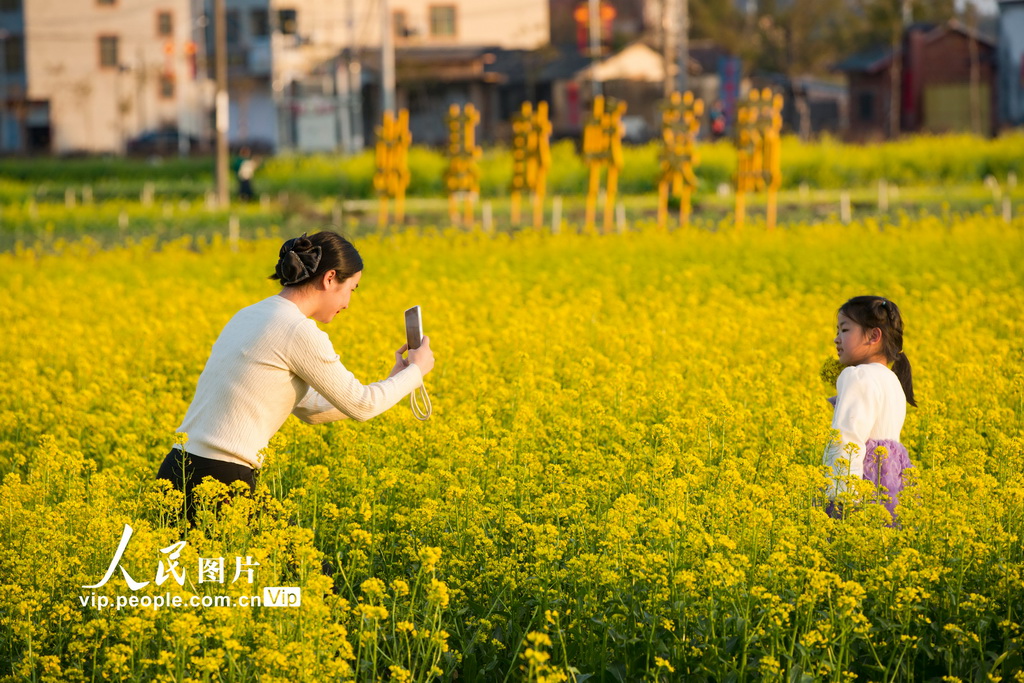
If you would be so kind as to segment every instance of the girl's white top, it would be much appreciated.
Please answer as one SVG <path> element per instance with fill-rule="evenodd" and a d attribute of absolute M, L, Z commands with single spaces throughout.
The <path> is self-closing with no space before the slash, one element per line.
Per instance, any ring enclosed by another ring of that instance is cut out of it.
<path fill-rule="evenodd" d="M 833 473 L 828 495 L 833 498 L 846 488 L 836 477 L 848 475 L 857 478 L 863 477 L 865 444 L 869 440 L 889 439 L 899 442 L 906 414 L 906 397 L 899 379 L 887 366 L 878 362 L 846 367 L 840 374 L 837 381 L 837 396 L 832 427 L 840 432 L 840 442 L 832 441 L 824 452 L 824 464 L 832 468 Z M 845 449 L 848 444 L 856 445 L 856 451 L 848 456 Z M 838 465 L 836 461 L 841 458 L 849 459 L 849 467 Z"/>
<path fill-rule="evenodd" d="M 275 294 L 236 313 L 222 331 L 199 378 L 195 395 L 178 430 L 188 435 L 184 450 L 194 455 L 259 468 L 263 463 L 262 450 L 291 413 L 309 424 L 319 424 L 350 417 L 363 422 L 383 412 L 421 385 L 424 377 L 415 362 L 390 378 L 364 386 L 343 366 L 328 337 L 312 319 L 306 317 L 292 301 Z"/>

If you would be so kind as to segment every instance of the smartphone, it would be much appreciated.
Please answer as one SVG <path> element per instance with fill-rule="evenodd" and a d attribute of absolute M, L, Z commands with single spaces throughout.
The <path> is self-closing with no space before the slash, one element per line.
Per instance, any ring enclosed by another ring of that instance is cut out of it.
<path fill-rule="evenodd" d="M 419 348 L 423 337 L 421 311 L 420 306 L 418 305 L 405 310 L 405 320 L 408 348 L 413 349 Z"/>

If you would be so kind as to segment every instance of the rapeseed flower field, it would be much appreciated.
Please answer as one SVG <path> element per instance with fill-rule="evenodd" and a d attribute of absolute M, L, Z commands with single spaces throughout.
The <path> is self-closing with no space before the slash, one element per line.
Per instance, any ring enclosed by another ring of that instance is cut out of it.
<path fill-rule="evenodd" d="M 6 379 L 0 402 L 0 681 L 323 681 L 327 680 L 770 681 L 1024 680 L 1024 317 L 1024 223 L 979 214 L 878 223 L 789 225 L 770 234 L 753 228 L 659 232 L 645 225 L 623 235 L 414 231 L 358 239 L 367 268 L 349 310 L 326 327 L 345 365 L 366 383 L 384 377 L 403 338 L 402 310 L 418 303 L 439 362 L 427 379 L 435 416 L 421 424 L 403 403 L 373 421 L 311 426 L 290 418 L 268 447 L 255 498 L 226 498 L 225 486 L 207 483 L 197 527 L 183 536 L 172 515 L 180 495 L 155 479 L 215 338 L 234 312 L 277 291 L 269 279 L 283 234 L 241 243 L 235 252 L 222 240 L 145 241 L 103 251 L 87 238 L 42 254 L 24 248 L 0 256 L 0 374 Z M 831 411 L 822 366 L 833 350 L 835 309 L 853 294 L 883 294 L 901 305 L 920 408 L 910 409 L 902 437 L 917 468 L 896 529 L 881 506 L 865 506 L 841 522 L 825 516 L 820 500 Z M 300 607 L 114 605 L 118 596 L 242 596 L 279 586 L 301 588 Z M 201 581 L 200 558 L 227 559 L 223 581 Z M 117 571 L 110 561 L 128 526 L 133 530 Z M 150 584 L 132 591 L 125 577 Z M 254 567 L 252 583 L 236 575 Z"/>

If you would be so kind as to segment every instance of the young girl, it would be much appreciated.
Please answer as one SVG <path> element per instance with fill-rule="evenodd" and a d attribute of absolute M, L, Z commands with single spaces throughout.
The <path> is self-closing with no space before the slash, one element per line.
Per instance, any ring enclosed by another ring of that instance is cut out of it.
<path fill-rule="evenodd" d="M 903 350 L 903 320 L 895 303 L 879 296 L 859 296 L 849 300 L 838 310 L 835 343 L 840 363 L 847 366 L 839 375 L 832 428 L 839 432 L 839 439 L 831 442 L 825 452 L 824 461 L 833 471 L 828 493 L 830 501 L 826 511 L 835 518 L 842 515 L 836 499 L 847 487 L 841 476 L 861 477 L 887 489 L 882 491 L 884 504 L 895 522 L 895 509 L 904 486 L 903 470 L 912 466 L 905 448 L 899 440 L 906 413 L 906 402 L 915 406 L 910 364 Z M 848 466 L 837 461 L 842 458 L 850 461 Z"/>

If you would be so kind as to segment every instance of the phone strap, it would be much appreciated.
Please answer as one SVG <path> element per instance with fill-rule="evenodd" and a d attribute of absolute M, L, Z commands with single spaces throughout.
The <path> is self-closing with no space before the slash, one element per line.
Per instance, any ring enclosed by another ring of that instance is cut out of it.
<path fill-rule="evenodd" d="M 410 394 L 410 404 L 413 415 L 420 421 L 426 421 L 431 417 L 432 411 L 432 405 L 428 394 L 425 385 L 421 385 Z"/>

